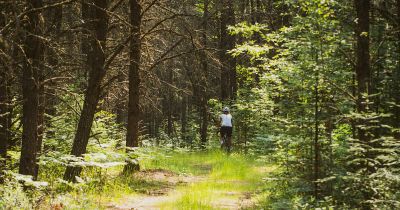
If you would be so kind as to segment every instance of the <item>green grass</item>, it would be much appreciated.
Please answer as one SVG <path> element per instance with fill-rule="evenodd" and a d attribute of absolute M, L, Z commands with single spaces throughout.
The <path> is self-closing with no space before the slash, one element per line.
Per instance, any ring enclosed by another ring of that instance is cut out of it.
<path fill-rule="evenodd" d="M 141 170 L 147 170 L 160 169 L 173 172 L 176 176 L 181 175 L 193 177 L 193 183 L 183 184 L 178 184 L 169 195 L 168 200 L 160 205 L 160 209 L 224 209 L 224 203 L 236 203 L 244 193 L 250 194 L 260 190 L 263 186 L 262 179 L 269 170 L 274 170 L 274 167 L 258 162 L 252 157 L 247 157 L 241 154 L 234 154 L 228 155 L 218 150 L 199 152 L 194 152 L 163 149 L 147 148 L 142 148 L 138 153 Z M 171 184 L 163 180 L 152 180 L 145 177 L 125 176 L 119 175 L 123 167 L 114 167 L 100 173 L 93 171 L 85 174 L 99 180 L 90 184 L 86 184 L 62 195 L 55 199 L 55 203 L 59 202 L 65 204 L 66 209 L 105 209 L 110 203 L 117 204 L 123 204 L 127 198 L 133 198 L 147 195 L 151 192 L 166 188 L 171 191 Z"/>
<path fill-rule="evenodd" d="M 147 149 L 138 154 L 141 158 L 140 163 L 142 169 L 163 169 L 172 171 L 177 173 L 184 174 L 203 175 L 209 173 L 211 169 L 210 167 L 213 160 L 213 157 L 210 156 L 210 154 L 218 154 L 215 152 L 201 152 L 179 151 L 174 151 L 162 149 Z"/>
<path fill-rule="evenodd" d="M 259 170 L 263 165 L 255 161 L 253 158 L 238 154 L 227 155 L 219 151 L 213 151 L 209 152 L 201 152 L 188 154 L 176 152 L 171 152 L 166 156 L 158 156 L 156 160 L 148 161 L 143 162 L 144 166 L 151 168 L 160 168 L 197 175 L 206 176 L 205 180 L 185 186 L 178 187 L 175 193 L 176 199 L 163 204 L 162 209 L 219 209 L 224 208 L 223 204 L 219 205 L 222 200 L 229 200 L 236 201 L 245 193 L 250 193 L 259 189 L 261 185 L 262 179 L 265 175 L 263 170 Z"/>

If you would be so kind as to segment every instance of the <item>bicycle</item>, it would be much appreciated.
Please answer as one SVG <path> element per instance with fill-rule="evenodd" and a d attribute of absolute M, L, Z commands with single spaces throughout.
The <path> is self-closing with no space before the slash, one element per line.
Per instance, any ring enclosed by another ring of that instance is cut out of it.
<path fill-rule="evenodd" d="M 225 134 L 221 135 L 220 144 L 221 142 L 221 150 L 226 151 L 224 152 L 230 153 L 231 149 L 231 141 L 230 143 L 228 135 L 227 133 L 223 133 Z"/>

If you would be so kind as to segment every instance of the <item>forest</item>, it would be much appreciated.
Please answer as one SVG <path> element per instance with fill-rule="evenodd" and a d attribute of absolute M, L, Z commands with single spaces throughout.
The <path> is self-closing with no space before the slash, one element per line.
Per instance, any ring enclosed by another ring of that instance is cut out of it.
<path fill-rule="evenodd" d="M 0 209 L 113 209 L 309 209 L 400 209 L 400 0 L 0 0 Z M 223 112 L 231 117 L 232 137 L 221 138 Z"/>

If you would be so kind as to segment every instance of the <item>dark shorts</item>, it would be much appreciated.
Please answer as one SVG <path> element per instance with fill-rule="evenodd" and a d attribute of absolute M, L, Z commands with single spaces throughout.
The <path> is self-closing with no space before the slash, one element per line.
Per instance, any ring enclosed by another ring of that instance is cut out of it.
<path fill-rule="evenodd" d="M 232 135 L 232 127 L 230 127 L 222 126 L 220 129 L 220 131 L 221 137 L 225 135 L 227 135 L 229 137 L 233 136 Z"/>

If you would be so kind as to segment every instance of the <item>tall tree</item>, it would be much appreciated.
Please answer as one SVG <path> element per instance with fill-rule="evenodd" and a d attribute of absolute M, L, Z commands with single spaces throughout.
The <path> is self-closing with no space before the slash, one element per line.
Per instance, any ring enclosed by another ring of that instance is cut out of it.
<path fill-rule="evenodd" d="M 393 94 L 395 98 L 395 102 L 396 104 L 393 111 L 394 119 L 393 117 L 394 126 L 396 129 L 400 129 L 400 78 L 400 61 L 399 63 L 400 57 L 400 0 L 396 0 L 397 18 L 397 24 L 395 25 L 397 29 L 397 38 L 396 36 L 397 42 L 397 59 L 398 59 L 396 68 L 394 73 L 393 82 L 394 85 L 393 90 Z M 396 130 L 394 137 L 398 140 L 400 140 L 400 130 Z"/>
<path fill-rule="evenodd" d="M 220 51 L 221 73 L 221 99 L 224 100 L 233 99 L 236 94 L 237 89 L 236 74 L 236 63 L 234 58 L 227 52 L 235 47 L 235 37 L 229 34 L 228 26 L 233 26 L 235 23 L 235 16 L 234 9 L 233 0 L 223 0 L 219 3 L 221 8 L 220 21 Z"/>
<path fill-rule="evenodd" d="M 204 10 L 202 20 L 202 25 L 201 44 L 203 48 L 200 55 L 201 59 L 201 67 L 202 69 L 200 81 L 200 108 L 201 122 L 200 129 L 201 145 L 204 149 L 207 141 L 208 123 L 209 119 L 208 118 L 208 92 L 207 88 L 208 74 L 208 68 L 209 70 L 206 51 L 207 45 L 207 32 L 208 28 L 207 28 L 209 16 L 209 0 L 204 0 Z"/>
<path fill-rule="evenodd" d="M 0 65 L 0 184 L 1 182 L 1 175 L 4 168 L 5 170 L 7 151 L 8 143 L 9 139 L 8 130 L 8 123 L 7 116 L 9 115 L 8 110 L 9 97 L 8 93 L 8 89 L 7 72 L 6 65 L 1 60 Z"/>
<path fill-rule="evenodd" d="M 85 30 L 89 31 L 89 35 L 87 44 L 88 48 L 84 48 L 87 54 L 86 64 L 89 69 L 88 76 L 88 85 L 85 94 L 85 98 L 73 144 L 71 154 L 78 157 L 82 156 L 86 151 L 92 125 L 94 117 L 101 94 L 101 84 L 106 72 L 104 66 L 106 57 L 105 53 L 106 45 L 106 40 L 108 25 L 107 4 L 107 0 L 83 0 L 82 5 L 82 12 L 84 19 Z M 71 181 L 75 181 L 75 176 L 79 176 L 83 168 L 79 167 L 68 166 L 64 175 L 64 179 Z"/>
<path fill-rule="evenodd" d="M 38 134 L 39 105 L 40 85 L 39 76 L 42 70 L 43 52 L 44 47 L 41 37 L 43 33 L 43 29 L 44 25 L 42 15 L 40 10 L 35 10 L 37 11 L 30 12 L 26 15 L 25 34 L 25 38 L 23 46 L 24 47 L 25 57 L 23 65 L 22 80 L 23 110 L 22 120 L 23 126 L 22 143 L 19 173 L 36 177 L 37 166 L 36 166 Z M 27 10 L 34 10 L 43 7 L 43 2 L 40 0 L 27 0 Z"/>
<path fill-rule="evenodd" d="M 370 89 L 371 83 L 370 56 L 370 19 L 369 15 L 370 9 L 370 0 L 355 0 L 355 6 L 357 17 L 356 27 L 355 32 L 357 38 L 356 59 L 356 63 L 355 70 L 358 90 L 357 101 L 357 111 L 360 113 L 364 113 L 368 110 L 367 95 L 371 93 Z M 366 142 L 368 141 L 368 137 L 365 130 L 358 128 L 358 137 L 361 141 Z M 359 123 L 361 125 L 366 124 L 361 119 Z"/>
<path fill-rule="evenodd" d="M 357 112 L 362 116 L 364 116 L 370 112 L 368 103 L 371 92 L 371 78 L 370 55 L 370 0 L 354 0 L 357 18 L 355 31 L 356 39 L 356 63 L 355 70 L 357 85 Z M 370 149 L 372 147 L 370 131 L 365 129 L 370 122 L 364 117 L 360 117 L 358 120 L 357 132 L 358 138 L 365 146 L 364 156 L 365 160 L 359 167 L 365 170 L 365 174 L 361 176 L 367 176 L 375 171 L 374 164 L 369 162 L 373 158 Z M 362 192 L 365 201 L 371 201 L 373 194 L 367 187 Z M 365 202 L 361 205 L 363 209 L 372 209 L 371 205 Z"/>
<path fill-rule="evenodd" d="M 138 0 L 129 0 L 130 8 L 130 15 L 131 31 L 132 37 L 130 41 L 130 49 L 129 54 L 130 58 L 129 73 L 129 93 L 128 112 L 128 116 L 127 131 L 126 140 L 127 152 L 129 152 L 129 148 L 138 147 L 139 128 L 140 112 L 139 100 L 140 94 L 140 71 L 141 49 L 141 6 Z M 138 168 L 138 165 L 133 163 L 129 163 L 125 166 L 124 171 L 126 172 L 134 170 Z"/>
<path fill-rule="evenodd" d="M 9 84 L 9 71 L 6 58 L 2 56 L 0 58 L 0 184 L 2 181 L 2 172 L 5 168 L 7 155 L 7 149 L 10 136 L 9 133 L 9 127 L 10 127 L 8 118 L 10 117 L 9 108 L 10 98 L 9 89 L 10 91 Z M 5 23 L 5 14 L 0 13 L 0 27 L 4 27 Z M 0 52 L 5 53 L 6 49 L 5 43 L 0 43 Z"/>

